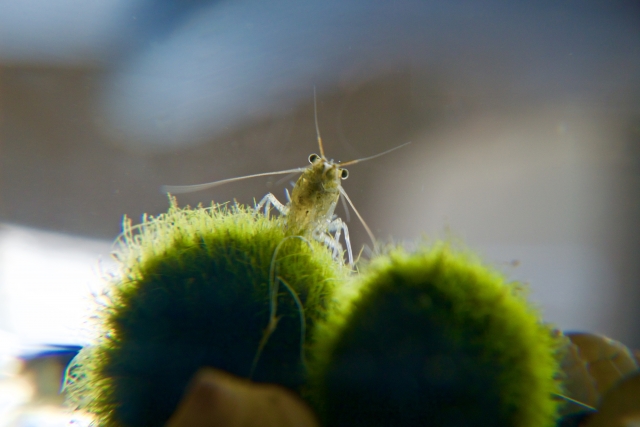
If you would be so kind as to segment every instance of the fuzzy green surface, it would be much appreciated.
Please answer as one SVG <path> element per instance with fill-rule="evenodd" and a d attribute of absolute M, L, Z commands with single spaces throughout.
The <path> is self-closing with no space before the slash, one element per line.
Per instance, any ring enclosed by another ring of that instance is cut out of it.
<path fill-rule="evenodd" d="M 410 254 L 399 248 L 375 259 L 356 281 L 359 291 L 341 311 L 335 312 L 321 328 L 317 336 L 316 358 L 310 367 L 312 378 L 309 396 L 328 426 L 429 426 L 466 427 L 475 426 L 546 427 L 555 425 L 556 405 L 551 395 L 559 391 L 555 376 L 559 369 L 556 354 L 558 344 L 549 327 L 542 324 L 539 314 L 526 300 L 521 285 L 507 282 L 501 274 L 485 266 L 469 253 L 455 250 L 443 243 Z"/>
<path fill-rule="evenodd" d="M 334 288 L 347 273 L 343 266 L 332 259 L 330 251 L 319 243 L 285 236 L 281 219 L 268 219 L 244 207 L 227 208 L 216 206 L 206 209 L 180 209 L 174 204 L 168 212 L 156 218 L 144 218 L 143 223 L 135 228 L 125 224 L 124 245 L 118 256 L 122 271 L 121 278 L 110 289 L 106 304 L 97 315 L 96 324 L 100 333 L 96 344 L 83 350 L 68 373 L 68 390 L 71 394 L 71 402 L 95 415 L 100 426 L 162 426 L 174 410 L 192 375 L 202 366 L 211 366 L 248 378 L 261 340 L 269 322 L 271 277 L 280 276 L 295 292 L 304 306 L 306 325 L 305 349 L 312 344 L 311 326 L 323 317 Z M 252 378 L 256 381 L 278 383 L 295 390 L 305 381 L 306 373 L 301 354 L 301 325 L 300 311 L 292 293 L 279 281 L 276 316 L 279 320 L 260 356 Z M 272 262 L 277 247 L 276 263 Z"/>

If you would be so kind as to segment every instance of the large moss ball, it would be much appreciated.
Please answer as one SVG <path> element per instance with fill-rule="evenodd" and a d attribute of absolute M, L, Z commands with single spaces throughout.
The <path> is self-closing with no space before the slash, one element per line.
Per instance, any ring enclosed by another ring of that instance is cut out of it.
<path fill-rule="evenodd" d="M 398 248 L 376 259 L 355 279 L 357 291 L 342 310 L 334 313 L 322 327 L 312 371 L 311 397 L 326 425 L 332 427 L 349 426 L 520 427 L 546 427 L 555 425 L 556 404 L 552 395 L 558 392 L 558 384 L 554 378 L 558 370 L 557 341 L 549 327 L 542 323 L 538 312 L 526 301 L 521 284 L 507 282 L 501 274 L 484 265 L 468 252 L 453 250 L 448 244 L 439 244 L 410 253 Z"/>
<path fill-rule="evenodd" d="M 133 227 L 126 221 L 122 244 L 117 256 L 122 270 L 107 292 L 106 301 L 94 318 L 98 334 L 95 344 L 84 348 L 67 372 L 67 387 L 72 404 L 93 414 L 99 426 L 162 426 L 173 412 L 193 374 L 202 366 L 210 366 L 257 381 L 275 383 L 297 390 L 306 380 L 305 353 L 314 340 L 310 333 L 315 322 L 323 317 L 335 286 L 344 279 L 346 268 L 332 258 L 330 251 L 317 242 L 285 235 L 282 219 L 267 218 L 241 206 L 181 209 L 174 204 L 168 212 L 156 218 L 145 217 L 140 225 Z"/>

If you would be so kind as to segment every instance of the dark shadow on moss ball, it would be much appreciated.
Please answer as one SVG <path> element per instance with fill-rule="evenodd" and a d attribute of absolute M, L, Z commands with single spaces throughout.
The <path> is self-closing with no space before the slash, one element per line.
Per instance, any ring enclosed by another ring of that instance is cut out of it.
<path fill-rule="evenodd" d="M 465 336 L 447 324 L 447 304 L 432 304 L 430 310 L 425 310 L 420 302 L 424 297 L 417 288 L 409 292 L 405 288 L 404 292 L 388 292 L 377 297 L 375 305 L 358 307 L 367 313 L 354 317 L 343 333 L 333 353 L 334 361 L 326 373 L 327 426 L 445 426 L 452 427 L 509 426 L 508 422 L 500 412 L 500 397 L 494 382 L 500 367 L 488 360 L 478 363 L 482 358 L 482 347 L 471 344 L 473 337 Z"/>

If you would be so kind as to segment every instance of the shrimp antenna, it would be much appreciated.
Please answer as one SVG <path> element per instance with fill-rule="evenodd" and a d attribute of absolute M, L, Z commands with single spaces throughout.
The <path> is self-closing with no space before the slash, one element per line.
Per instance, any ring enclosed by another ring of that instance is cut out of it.
<path fill-rule="evenodd" d="M 319 128 L 317 110 L 317 104 L 316 89 L 315 84 L 313 89 L 314 91 L 314 115 L 316 131 L 318 144 L 319 146 L 320 155 L 323 159 L 325 158 L 323 146 Z"/>
<path fill-rule="evenodd" d="M 340 186 L 341 187 L 338 187 L 340 192 L 345 198 L 348 202 L 351 207 L 354 211 L 358 218 L 361 222 L 373 243 L 375 246 L 376 240 L 375 242 L 375 237 L 370 229 L 362 217 L 357 210 L 344 189 Z"/>
<path fill-rule="evenodd" d="M 170 185 L 164 185 L 160 188 L 162 192 L 176 194 L 183 193 L 187 193 L 199 191 L 225 184 L 251 178 L 284 174 L 301 173 L 306 169 L 304 168 L 297 168 L 272 172 L 255 174 L 232 178 L 201 184 L 187 185 L 180 185 L 176 186 Z"/>
<path fill-rule="evenodd" d="M 597 409 L 593 407 L 577 400 L 571 398 L 565 395 L 557 393 L 551 393 L 555 396 L 566 401 L 574 404 L 584 409 L 592 410 L 596 410 Z"/>
<path fill-rule="evenodd" d="M 344 198 L 341 193 L 340 198 L 340 200 L 341 202 L 346 215 L 346 221 L 349 222 L 350 222 L 350 215 L 345 198 Z"/>
<path fill-rule="evenodd" d="M 351 165 L 376 158 L 384 155 L 401 148 L 412 143 L 410 141 L 393 148 L 377 154 L 367 157 L 349 161 L 343 163 L 339 163 L 339 166 L 346 166 Z"/>

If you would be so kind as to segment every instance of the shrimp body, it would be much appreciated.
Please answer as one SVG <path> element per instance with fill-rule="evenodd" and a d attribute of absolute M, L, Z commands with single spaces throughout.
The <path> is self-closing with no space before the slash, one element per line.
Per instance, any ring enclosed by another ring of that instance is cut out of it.
<path fill-rule="evenodd" d="M 306 168 L 300 169 L 301 175 L 294 186 L 289 202 L 283 206 L 272 193 L 268 193 L 256 206 L 256 211 L 260 211 L 263 207 L 266 216 L 272 206 L 285 218 L 285 233 L 289 236 L 300 236 L 317 240 L 323 243 L 333 251 L 334 257 L 341 258 L 343 249 L 339 242 L 340 236 L 344 233 L 349 265 L 353 265 L 353 258 L 347 226 L 342 220 L 334 215 L 335 208 L 340 196 L 345 194 L 339 181 L 348 177 L 348 171 L 340 167 L 340 164 L 326 159 L 323 155 L 311 154 L 309 158 L 310 165 Z"/>
<path fill-rule="evenodd" d="M 336 205 L 340 196 L 341 182 L 348 175 L 346 170 L 320 156 L 314 154 L 310 156 L 311 165 L 304 170 L 293 188 L 286 216 L 286 232 L 290 235 L 297 235 L 308 236 L 321 231 L 325 231 L 333 218 Z"/>

